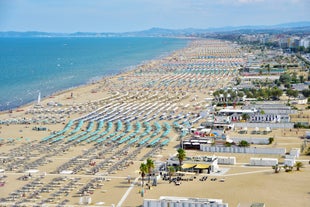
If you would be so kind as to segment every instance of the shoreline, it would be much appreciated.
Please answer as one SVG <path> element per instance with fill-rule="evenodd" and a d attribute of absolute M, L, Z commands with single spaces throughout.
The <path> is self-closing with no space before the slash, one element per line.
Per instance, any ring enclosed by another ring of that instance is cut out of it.
<path fill-rule="evenodd" d="M 45 101 L 51 97 L 52 96 L 57 96 L 62 95 L 66 93 L 71 92 L 80 88 L 86 87 L 106 80 L 107 79 L 114 78 L 120 76 L 129 72 L 133 72 L 139 68 L 140 67 L 146 66 L 152 62 L 156 61 L 155 62 L 168 58 L 174 54 L 179 52 L 189 47 L 192 41 L 198 40 L 201 38 L 170 38 L 173 39 L 180 39 L 189 40 L 184 47 L 177 49 L 173 50 L 170 52 L 165 52 L 152 59 L 144 60 L 137 64 L 123 67 L 118 69 L 121 71 L 117 72 L 118 73 L 113 72 L 109 74 L 102 75 L 101 77 L 95 76 L 88 79 L 85 83 L 74 86 L 60 90 L 54 92 L 41 98 L 41 101 Z M 35 104 L 37 100 L 35 98 L 34 100 L 12 108 L 3 110 L 0 110 L 0 115 L 3 114 L 9 113 L 12 111 L 21 110 Z M 93 80 L 91 79 L 98 77 L 98 80 Z M 105 38 L 109 38 L 107 37 L 102 37 Z"/>

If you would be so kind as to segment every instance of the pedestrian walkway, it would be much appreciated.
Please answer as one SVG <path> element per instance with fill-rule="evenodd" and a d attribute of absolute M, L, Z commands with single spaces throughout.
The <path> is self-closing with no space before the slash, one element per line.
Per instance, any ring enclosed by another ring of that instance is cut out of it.
<path fill-rule="evenodd" d="M 133 188 L 137 182 L 140 177 L 137 177 L 127 190 L 117 205 L 117 207 L 121 207 L 123 203 L 126 199 Z"/>

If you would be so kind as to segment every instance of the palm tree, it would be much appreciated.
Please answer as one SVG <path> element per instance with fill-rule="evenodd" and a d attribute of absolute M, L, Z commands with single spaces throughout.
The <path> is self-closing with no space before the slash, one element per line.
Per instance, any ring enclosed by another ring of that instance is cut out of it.
<path fill-rule="evenodd" d="M 154 162 L 152 159 L 148 158 L 146 162 L 147 170 L 149 175 L 149 179 L 148 182 L 150 182 L 151 172 L 152 174 L 152 169 L 156 168 L 155 167 Z"/>
<path fill-rule="evenodd" d="M 241 115 L 242 119 L 243 120 L 247 121 L 250 117 L 250 115 L 246 113 L 244 113 Z"/>
<path fill-rule="evenodd" d="M 298 161 L 298 162 L 295 163 L 296 170 L 299 171 L 301 167 L 302 168 L 303 167 L 303 163 Z"/>
<path fill-rule="evenodd" d="M 267 69 L 269 77 L 270 75 L 271 69 L 270 64 L 268 64 L 265 66 Z"/>
<path fill-rule="evenodd" d="M 171 180 L 171 176 L 175 173 L 175 168 L 173 166 L 169 166 L 168 171 L 169 176 L 169 180 Z"/>
<path fill-rule="evenodd" d="M 181 168 L 182 164 L 182 163 L 186 156 L 185 150 L 181 148 L 180 148 L 176 151 L 178 152 L 177 157 L 179 161 L 179 165 Z"/>
<path fill-rule="evenodd" d="M 285 172 L 291 172 L 293 168 L 294 167 L 286 165 L 283 167 L 285 170 Z"/>
<path fill-rule="evenodd" d="M 145 163 L 141 163 L 140 167 L 140 171 L 142 179 L 142 186 L 144 186 L 144 178 L 147 173 L 148 173 L 148 169 L 146 164 Z"/>

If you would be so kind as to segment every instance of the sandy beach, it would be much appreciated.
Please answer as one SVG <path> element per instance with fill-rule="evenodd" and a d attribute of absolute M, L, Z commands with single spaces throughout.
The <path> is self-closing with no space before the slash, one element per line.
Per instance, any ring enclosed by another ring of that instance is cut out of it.
<path fill-rule="evenodd" d="M 268 157 L 277 158 L 282 162 L 283 156 L 228 153 L 215 153 L 216 156 L 236 157 L 237 165 L 221 165 L 222 173 L 212 173 L 205 182 L 198 179 L 206 174 L 195 175 L 194 181 L 184 181 L 179 187 L 159 178 L 158 185 L 146 190 L 143 198 L 139 192 L 142 188 L 139 167 L 143 160 L 150 157 L 156 162 L 163 162 L 179 148 L 179 134 L 173 127 L 177 114 L 193 122 L 210 103 L 207 98 L 211 98 L 214 90 L 230 85 L 238 73 L 238 66 L 244 62 L 241 49 L 231 43 L 217 40 L 193 40 L 189 46 L 162 59 L 150 61 L 132 70 L 77 88 L 52 95 L 40 101 L 40 103 L 23 106 L 10 112 L 1 112 L 0 144 L 0 169 L 5 170 L 0 181 L 4 185 L 0 187 L 0 206 L 56 206 L 78 206 L 82 198 L 91 199 L 91 206 L 142 206 L 144 198 L 153 199 L 157 199 L 161 196 L 170 196 L 212 198 L 222 199 L 231 206 L 236 206 L 240 203 L 248 203 L 261 202 L 273 207 L 288 206 L 307 207 L 310 201 L 310 193 L 307 181 L 310 177 L 309 157 L 302 155 L 298 158 L 305 166 L 299 171 L 274 173 L 272 167 L 249 167 L 249 162 L 251 157 Z M 282 147 L 289 151 L 293 148 L 299 148 L 304 141 L 299 138 L 304 135 L 305 130 L 287 130 L 275 129 L 268 136 L 275 137 L 275 142 L 268 147 Z M 186 150 L 187 156 L 208 155 L 214 154 L 193 150 Z M 229 136 L 243 136 L 236 130 L 227 132 Z M 193 127 L 198 127 L 203 120 L 197 120 Z M 163 119 L 170 114 L 174 114 L 171 119 Z M 214 177 L 219 179 L 216 181 L 209 181 Z M 225 182 L 219 182 L 220 178 L 225 178 Z"/>

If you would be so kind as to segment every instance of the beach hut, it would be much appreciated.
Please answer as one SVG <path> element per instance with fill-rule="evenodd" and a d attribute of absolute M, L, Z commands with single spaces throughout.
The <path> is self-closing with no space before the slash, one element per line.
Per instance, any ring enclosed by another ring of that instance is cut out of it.
<path fill-rule="evenodd" d="M 271 131 L 270 127 L 267 126 L 264 131 L 264 134 L 267 134 L 271 132 Z"/>
<path fill-rule="evenodd" d="M 243 127 L 245 128 L 240 128 L 242 129 L 238 132 L 241 134 L 247 134 L 248 130 L 247 127 Z"/>
<path fill-rule="evenodd" d="M 208 173 L 209 175 L 210 171 L 210 165 L 208 164 L 204 164 L 200 163 L 198 164 L 193 168 L 196 170 L 200 173 Z"/>
<path fill-rule="evenodd" d="M 73 174 L 73 171 L 69 170 L 64 170 L 59 173 L 61 174 Z"/>
<path fill-rule="evenodd" d="M 259 134 L 260 132 L 259 127 L 255 127 L 255 128 L 252 133 L 255 134 Z"/>

